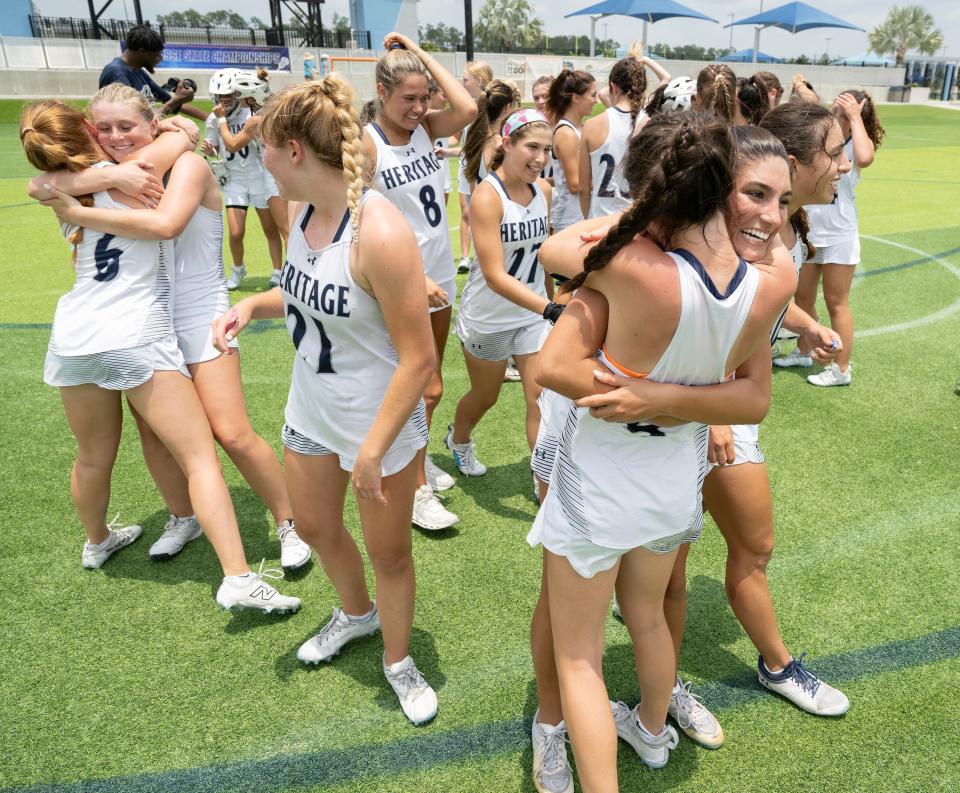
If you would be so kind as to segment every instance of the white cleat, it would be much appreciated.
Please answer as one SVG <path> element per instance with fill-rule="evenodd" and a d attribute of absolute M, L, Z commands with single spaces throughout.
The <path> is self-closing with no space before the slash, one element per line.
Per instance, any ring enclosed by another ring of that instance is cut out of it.
<path fill-rule="evenodd" d="M 758 659 L 758 678 L 761 685 L 769 690 L 782 696 L 806 712 L 820 716 L 841 716 L 851 707 L 848 698 L 839 690 L 825 683 L 802 665 L 804 654 L 797 659 L 792 659 L 780 672 L 774 673 L 767 669 L 761 655 Z"/>
<path fill-rule="evenodd" d="M 131 544 L 142 535 L 142 528 L 138 525 L 131 525 L 126 527 L 115 529 L 108 526 L 109 535 L 107 539 L 99 544 L 84 543 L 82 554 L 82 564 L 85 569 L 98 569 L 117 551 Z"/>
<path fill-rule="evenodd" d="M 230 277 L 226 283 L 227 290 L 234 290 L 238 288 L 242 280 L 247 274 L 247 270 L 245 266 L 241 266 L 239 267 L 233 267 L 233 269 Z"/>
<path fill-rule="evenodd" d="M 339 608 L 334 608 L 332 618 L 318 634 L 301 645 L 297 652 L 297 658 L 302 662 L 308 664 L 318 664 L 323 661 L 329 661 L 338 654 L 344 646 L 355 639 L 371 635 L 380 630 L 380 619 L 374 604 L 368 614 L 358 617 L 352 617 Z"/>
<path fill-rule="evenodd" d="M 539 709 L 534 715 L 532 726 L 533 764 L 533 783 L 538 793 L 573 793 L 574 787 L 572 772 L 569 763 L 566 747 L 566 739 L 567 735 L 564 720 L 555 725 L 539 724 Z"/>
<path fill-rule="evenodd" d="M 821 387 L 846 386 L 850 385 L 852 381 L 852 364 L 848 365 L 847 371 L 841 371 L 836 363 L 833 362 L 819 374 L 807 376 L 807 382 L 813 385 Z"/>
<path fill-rule="evenodd" d="M 404 659 L 389 666 L 384 663 L 383 668 L 384 675 L 397 695 L 403 712 L 412 724 L 421 725 L 430 721 L 436 716 L 438 705 L 436 693 L 423 677 L 409 654 Z"/>
<path fill-rule="evenodd" d="M 152 544 L 149 550 L 149 557 L 153 560 L 158 561 L 170 559 L 181 551 L 186 544 L 200 537 L 203 531 L 195 517 L 178 517 L 171 514 L 160 537 Z"/>
<path fill-rule="evenodd" d="M 668 714 L 689 738 L 708 749 L 718 749 L 724 742 L 725 738 L 723 730 L 714 716 L 691 691 L 692 685 L 689 681 L 685 683 L 678 677 L 668 707 Z"/>
<path fill-rule="evenodd" d="M 813 361 L 811 356 L 800 353 L 799 349 L 796 348 L 789 353 L 783 356 L 779 357 L 773 359 L 773 365 L 781 368 L 798 367 L 807 368 L 812 367 Z"/>
<path fill-rule="evenodd" d="M 286 519 L 277 525 L 277 534 L 281 548 L 281 567 L 285 570 L 293 570 L 301 568 L 311 560 L 312 548 L 298 536 L 295 529 L 295 525 L 292 519 Z"/>
<path fill-rule="evenodd" d="M 436 465 L 428 454 L 425 458 L 425 473 L 427 481 L 431 488 L 435 492 L 442 492 L 453 488 L 456 483 L 454 478 L 448 473 Z"/>
<path fill-rule="evenodd" d="M 677 734 L 672 726 L 666 725 L 661 733 L 655 736 L 649 733 L 641 724 L 636 709 L 631 710 L 625 703 L 611 701 L 610 705 L 614 716 L 618 737 L 631 745 L 643 763 L 652 769 L 664 768 L 669 760 L 669 752 L 677 746 L 679 739 Z"/>
<path fill-rule="evenodd" d="M 269 285 L 271 288 L 274 287 L 279 286 L 281 277 L 281 271 L 277 269 L 274 269 L 271 276 L 269 280 Z"/>
<path fill-rule="evenodd" d="M 279 579 L 283 577 L 282 571 L 264 570 L 262 561 L 257 573 L 249 572 L 244 575 L 224 577 L 215 597 L 217 603 L 223 610 L 241 611 L 246 609 L 262 611 L 266 613 L 293 613 L 299 610 L 302 601 L 298 598 L 283 595 L 263 579 L 268 578 Z"/>
<path fill-rule="evenodd" d="M 459 471 L 466 476 L 482 476 L 486 474 L 487 470 L 486 466 L 479 462 L 476 457 L 474 444 L 471 440 L 466 443 L 458 444 L 453 441 L 453 424 L 448 426 L 448 432 L 445 439 L 445 444 L 452 454 L 455 463 Z"/>
<path fill-rule="evenodd" d="M 430 485 L 423 485 L 416 489 L 412 517 L 412 523 L 420 528 L 430 531 L 437 531 L 452 527 L 459 521 L 458 516 L 446 509 L 433 492 Z"/>

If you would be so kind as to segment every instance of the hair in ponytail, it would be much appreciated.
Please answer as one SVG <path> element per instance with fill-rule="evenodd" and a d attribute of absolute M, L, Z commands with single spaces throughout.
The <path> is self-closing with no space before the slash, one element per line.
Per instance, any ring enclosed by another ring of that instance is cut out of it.
<path fill-rule="evenodd" d="M 556 122 L 563 118 L 572 102 L 575 95 L 583 94 L 596 82 L 595 77 L 589 72 L 582 70 L 575 70 L 564 68 L 551 83 L 546 104 L 546 109 L 549 116 Z"/>
<path fill-rule="evenodd" d="M 737 102 L 741 113 L 749 123 L 755 126 L 770 108 L 769 94 L 770 88 L 759 75 L 755 74 L 748 78 L 738 78 L 736 93 Z"/>
<path fill-rule="evenodd" d="M 362 134 L 350 86 L 338 76 L 332 74 L 317 81 L 296 84 L 282 90 L 268 100 L 262 112 L 260 131 L 263 140 L 272 145 L 279 145 L 289 139 L 299 139 L 320 162 L 332 168 L 343 171 L 354 244 L 358 244 L 360 199 L 365 185 Z"/>
<path fill-rule="evenodd" d="M 609 83 L 618 87 L 629 100 L 631 108 L 631 130 L 635 127 L 638 114 L 642 108 L 647 86 L 646 70 L 644 64 L 637 58 L 631 55 L 618 61 L 611 69 L 609 75 Z"/>
<path fill-rule="evenodd" d="M 841 92 L 851 96 L 859 103 L 863 103 L 861 111 L 861 118 L 868 136 L 874 145 L 875 148 L 879 148 L 882 143 L 886 133 L 879 120 L 874 103 L 870 95 L 860 90 L 852 89 Z"/>
<path fill-rule="evenodd" d="M 477 99 L 477 115 L 469 129 L 462 150 L 464 161 L 464 173 L 469 182 L 474 183 L 478 180 L 484 151 L 489 140 L 500 132 L 498 122 L 520 105 L 520 95 L 517 86 L 511 81 L 497 79 L 490 82 Z"/>
<path fill-rule="evenodd" d="M 564 291 L 572 291 L 582 285 L 589 273 L 603 268 L 616 254 L 654 221 L 658 221 L 662 234 L 668 238 L 679 228 L 703 224 L 717 213 L 725 212 L 733 184 L 732 161 L 732 138 L 727 125 L 712 115 L 690 111 L 657 114 L 631 140 L 624 163 L 624 174 L 634 201 L 615 227 L 586 255 L 584 271 L 563 285 Z"/>
<path fill-rule="evenodd" d="M 19 136 L 27 159 L 33 167 L 42 172 L 62 170 L 77 172 L 85 169 L 103 160 L 103 156 L 84 126 L 85 117 L 83 112 L 58 100 L 44 100 L 24 106 L 21 114 Z M 75 247 L 83 240 L 83 229 L 79 228 L 67 238 Z M 92 195 L 77 196 L 80 203 L 85 206 L 93 206 Z"/>
<path fill-rule="evenodd" d="M 733 124 L 735 113 L 735 108 L 734 104 L 737 86 L 736 78 L 730 67 L 724 64 L 710 64 L 702 69 L 697 77 L 696 109 L 702 112 L 711 112 L 719 118 L 729 124 Z"/>

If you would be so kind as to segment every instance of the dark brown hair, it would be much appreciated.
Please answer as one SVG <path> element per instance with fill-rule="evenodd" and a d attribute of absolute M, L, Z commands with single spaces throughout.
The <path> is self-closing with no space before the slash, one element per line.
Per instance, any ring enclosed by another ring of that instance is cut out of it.
<path fill-rule="evenodd" d="M 679 228 L 703 224 L 718 212 L 725 212 L 733 185 L 732 162 L 732 139 L 728 126 L 712 114 L 689 111 L 657 114 L 632 138 L 624 162 L 624 175 L 635 201 L 610 231 L 586 256 L 583 272 L 564 284 L 564 291 L 572 291 L 582 285 L 589 273 L 603 268 L 616 254 L 654 221 L 658 221 L 663 236 L 669 238 Z"/>
<path fill-rule="evenodd" d="M 735 114 L 734 105 L 737 87 L 737 80 L 731 68 L 724 64 L 710 64 L 702 69 L 697 77 L 696 109 L 703 112 L 711 112 L 719 118 L 729 124 L 733 124 Z"/>
<path fill-rule="evenodd" d="M 741 114 L 747 119 L 749 123 L 755 125 L 770 108 L 769 97 L 769 86 L 759 75 L 755 74 L 748 78 L 737 78 L 737 101 Z"/>
<path fill-rule="evenodd" d="M 510 107 L 520 107 L 520 96 L 516 85 L 511 82 L 495 79 L 484 88 L 477 99 L 477 115 L 470 127 L 463 145 L 464 173 L 469 182 L 477 182 L 484 150 L 489 139 L 500 131 L 497 127 L 497 121 Z"/>
<path fill-rule="evenodd" d="M 646 71 L 643 63 L 637 57 L 629 56 L 618 61 L 611 69 L 609 75 L 609 83 L 618 87 L 629 100 L 631 108 L 631 131 L 635 125 L 638 114 L 642 107 L 647 85 Z"/>
<path fill-rule="evenodd" d="M 583 94 L 596 82 L 595 77 L 589 72 L 582 70 L 574 70 L 565 68 L 556 77 L 551 84 L 546 104 L 546 110 L 555 121 L 559 121 L 565 115 L 575 95 Z"/>
<path fill-rule="evenodd" d="M 778 104 L 784 93 L 784 90 L 781 82 L 777 76 L 771 72 L 767 71 L 758 71 L 755 76 L 759 77 L 767 86 L 768 90 L 776 91 L 775 102 L 772 104 Z"/>
<path fill-rule="evenodd" d="M 886 134 L 885 130 L 880 123 L 875 106 L 870 95 L 860 90 L 851 89 L 843 91 L 842 93 L 851 95 L 858 103 L 864 103 L 861 112 L 861 116 L 866 132 L 876 148 L 879 148 Z"/>

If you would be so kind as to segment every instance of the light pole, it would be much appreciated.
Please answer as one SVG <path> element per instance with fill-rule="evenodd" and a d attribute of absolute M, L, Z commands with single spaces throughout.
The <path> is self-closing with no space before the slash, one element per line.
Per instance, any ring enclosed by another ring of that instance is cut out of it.
<path fill-rule="evenodd" d="M 735 18 L 735 14 L 729 14 L 731 24 L 730 31 L 729 49 L 733 51 L 733 29 L 732 24 Z"/>

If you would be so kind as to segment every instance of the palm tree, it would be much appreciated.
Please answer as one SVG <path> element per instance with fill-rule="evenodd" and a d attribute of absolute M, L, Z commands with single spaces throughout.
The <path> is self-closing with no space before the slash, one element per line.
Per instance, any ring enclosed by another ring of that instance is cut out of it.
<path fill-rule="evenodd" d="M 871 50 L 878 54 L 895 53 L 897 66 L 903 65 L 906 52 L 910 49 L 915 49 L 924 54 L 932 55 L 943 46 L 943 33 L 934 27 L 935 23 L 931 14 L 922 6 L 893 6 L 885 21 L 869 33 L 868 37 Z"/>
<path fill-rule="evenodd" d="M 543 35 L 543 22 L 534 15 L 534 10 L 529 0 L 487 0 L 480 10 L 476 30 L 476 37 L 481 45 L 493 50 L 511 51 L 515 46 L 533 46 Z"/>

